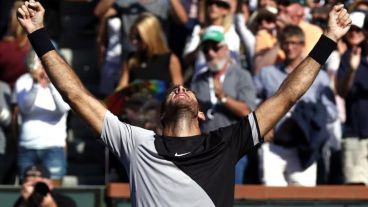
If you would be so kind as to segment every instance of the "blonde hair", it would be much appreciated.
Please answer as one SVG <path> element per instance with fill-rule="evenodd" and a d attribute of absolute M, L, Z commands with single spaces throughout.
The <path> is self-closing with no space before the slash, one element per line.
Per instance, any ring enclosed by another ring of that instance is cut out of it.
<path fill-rule="evenodd" d="M 134 23 L 131 28 L 130 32 L 132 32 L 133 28 L 137 29 L 142 40 L 146 45 L 147 47 L 147 52 L 148 57 L 155 55 L 167 53 L 170 51 L 167 45 L 166 39 L 159 21 L 154 15 L 145 12 L 140 15 Z"/>
<path fill-rule="evenodd" d="M 17 9 L 22 6 L 24 2 L 22 0 L 19 0 L 15 1 L 11 10 L 10 22 L 9 23 L 8 30 L 8 34 L 13 37 L 17 40 L 19 41 L 19 47 L 23 47 L 27 45 L 28 42 L 26 33 L 25 32 L 19 23 L 18 24 L 16 13 L 17 13 Z"/>

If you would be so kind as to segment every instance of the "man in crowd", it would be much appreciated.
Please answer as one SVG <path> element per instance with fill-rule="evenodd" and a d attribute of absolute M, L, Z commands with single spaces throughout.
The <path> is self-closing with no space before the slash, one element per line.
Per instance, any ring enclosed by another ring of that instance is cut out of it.
<path fill-rule="evenodd" d="M 29 73 L 24 74 L 17 79 L 13 93 L 13 103 L 16 107 L 17 114 L 20 118 L 18 152 L 18 171 L 21 181 L 25 169 L 32 165 L 41 164 L 48 168 L 55 185 L 61 185 L 62 179 L 66 172 L 66 156 L 65 152 L 67 132 L 66 127 L 67 114 L 70 109 L 69 105 L 66 103 L 48 78 L 39 59 L 34 51 L 30 51 L 26 58 L 26 63 Z"/>
<path fill-rule="evenodd" d="M 312 83 L 331 51 L 336 47 L 336 43 L 349 29 L 351 22 L 348 14 L 342 5 L 335 6 L 330 13 L 330 19 L 328 28 L 312 52 L 288 77 L 277 92 L 254 111 L 234 124 L 205 134 L 201 133 L 199 122 L 205 119 L 194 93 L 182 86 L 177 86 L 169 90 L 161 110 L 162 134 L 156 134 L 152 131 L 129 125 L 121 122 L 84 88 L 77 76 L 70 67 L 55 51 L 48 37 L 43 25 L 44 8 L 37 2 L 27 0 L 24 5 L 18 9 L 19 15 L 18 20 L 29 35 L 29 39 L 42 61 L 51 80 L 71 107 L 101 136 L 101 141 L 121 160 L 129 175 L 132 202 L 133 206 L 175 206 L 179 204 L 183 206 L 233 206 L 235 165 L 237 161 L 255 146 L 264 141 L 262 138 L 306 91 Z"/>
<path fill-rule="evenodd" d="M 229 50 L 225 40 L 223 27 L 217 26 L 211 26 L 207 28 L 202 36 L 201 47 L 206 59 L 207 70 L 199 74 L 192 80 L 191 89 L 195 92 L 203 111 L 205 112 L 206 120 L 201 123 L 201 128 L 203 132 L 208 132 L 234 123 L 254 110 L 256 98 L 255 91 L 250 73 L 239 66 L 236 62 L 231 59 Z M 239 160 L 236 166 L 236 184 L 242 184 L 247 161 L 245 156 Z"/>
<path fill-rule="evenodd" d="M 276 126 L 268 136 L 273 136 L 277 135 L 272 143 L 266 143 L 262 145 L 262 156 L 261 156 L 263 172 L 263 180 L 266 186 L 285 186 L 290 185 L 315 186 L 317 179 L 317 156 L 306 166 L 302 166 L 303 160 L 299 155 L 299 147 L 302 137 L 300 133 L 295 133 L 297 126 L 290 127 L 291 123 L 296 123 L 293 121 L 293 110 L 291 110 Z M 299 26 L 289 25 L 280 30 L 279 41 L 282 49 L 286 55 L 285 59 L 282 63 L 265 67 L 260 72 L 255 78 L 255 84 L 259 98 L 264 100 L 272 96 L 277 90 L 285 79 L 302 61 L 304 57 L 303 53 L 305 41 L 305 34 Z M 327 123 L 337 119 L 337 110 L 334 101 L 329 99 L 328 95 L 332 95 L 333 98 L 332 92 L 329 86 L 329 79 L 325 71 L 320 71 L 312 85 L 300 101 L 313 104 L 313 107 L 322 106 L 317 110 L 313 110 L 315 116 L 322 115 L 329 118 L 328 120 L 322 119 L 318 120 L 322 127 L 305 126 L 308 122 L 303 122 L 301 127 L 308 127 L 309 132 L 317 129 L 321 129 L 327 130 Z M 319 137 L 315 134 L 310 140 L 316 143 Z M 306 108 L 302 108 L 302 113 L 313 113 Z M 327 139 L 326 133 L 322 136 L 320 141 Z M 313 152 L 318 154 L 320 147 Z M 306 143 L 303 143 L 303 147 L 306 147 Z M 323 144 L 323 142 L 318 143 Z"/>
<path fill-rule="evenodd" d="M 54 187 L 51 179 L 50 178 L 50 173 L 47 168 L 46 168 L 41 165 L 32 165 L 27 168 L 24 173 L 24 182 L 21 188 L 21 196 L 19 197 L 13 207 L 74 207 L 76 206 L 75 202 L 70 198 L 62 194 L 58 193 L 53 190 Z"/>

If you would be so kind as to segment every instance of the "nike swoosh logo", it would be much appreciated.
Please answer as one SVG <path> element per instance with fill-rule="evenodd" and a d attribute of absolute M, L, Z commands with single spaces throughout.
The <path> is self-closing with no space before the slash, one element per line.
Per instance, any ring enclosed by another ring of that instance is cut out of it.
<path fill-rule="evenodd" d="M 182 154 L 175 153 L 175 156 L 178 157 L 184 156 L 191 153 L 192 152 L 188 152 L 186 153 L 180 153 Z"/>

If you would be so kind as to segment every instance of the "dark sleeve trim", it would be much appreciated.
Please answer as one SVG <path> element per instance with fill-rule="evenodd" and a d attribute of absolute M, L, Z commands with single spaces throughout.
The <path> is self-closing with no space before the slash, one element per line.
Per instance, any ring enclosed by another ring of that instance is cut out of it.
<path fill-rule="evenodd" d="M 260 132 L 258 124 L 257 119 L 255 112 L 253 112 L 248 115 L 248 120 L 251 128 L 253 141 L 254 145 L 256 145 L 264 142 L 264 138 L 260 136 Z"/>

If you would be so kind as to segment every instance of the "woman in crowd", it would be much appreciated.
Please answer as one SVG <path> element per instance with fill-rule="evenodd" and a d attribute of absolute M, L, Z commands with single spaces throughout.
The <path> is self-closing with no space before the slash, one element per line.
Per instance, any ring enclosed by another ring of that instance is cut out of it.
<path fill-rule="evenodd" d="M 131 53 L 123 65 L 122 75 L 117 88 L 122 88 L 127 86 L 131 82 L 135 80 L 161 80 L 173 85 L 182 84 L 183 80 L 181 70 L 181 66 L 178 57 L 172 53 L 168 47 L 160 24 L 158 20 L 154 15 L 147 13 L 142 13 L 137 19 L 130 29 L 130 39 L 136 50 L 135 52 Z"/>

